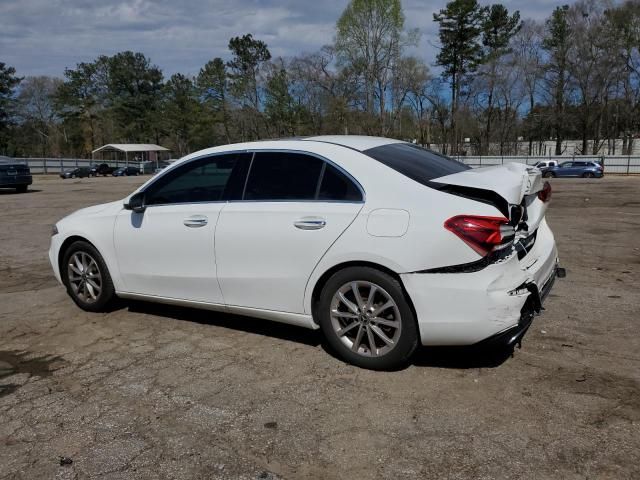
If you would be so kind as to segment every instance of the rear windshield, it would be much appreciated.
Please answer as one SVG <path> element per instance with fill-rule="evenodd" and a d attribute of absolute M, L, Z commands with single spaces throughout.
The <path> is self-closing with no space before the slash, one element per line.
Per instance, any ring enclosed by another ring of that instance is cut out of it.
<path fill-rule="evenodd" d="M 422 184 L 427 185 L 429 181 L 439 177 L 467 170 L 471 167 L 445 156 L 413 144 L 405 143 L 394 143 L 372 148 L 362 152 L 387 166 L 412 179 Z"/>

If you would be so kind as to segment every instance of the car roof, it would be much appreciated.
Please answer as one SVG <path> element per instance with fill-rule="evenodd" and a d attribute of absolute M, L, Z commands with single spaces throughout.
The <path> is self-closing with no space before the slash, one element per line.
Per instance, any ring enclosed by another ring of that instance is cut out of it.
<path fill-rule="evenodd" d="M 323 136 L 303 137 L 301 140 L 308 141 L 315 141 L 334 144 L 357 150 L 362 151 L 381 146 L 396 143 L 408 143 L 401 140 L 393 139 L 382 137 L 358 135 L 327 135 Z"/>

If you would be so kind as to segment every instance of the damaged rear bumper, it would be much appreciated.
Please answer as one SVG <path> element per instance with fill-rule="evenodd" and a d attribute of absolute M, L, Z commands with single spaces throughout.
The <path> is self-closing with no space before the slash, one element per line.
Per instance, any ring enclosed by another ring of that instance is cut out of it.
<path fill-rule="evenodd" d="M 535 316 L 542 313 L 544 301 L 552 289 L 555 282 L 556 278 L 564 278 L 566 275 L 565 269 L 557 266 L 540 290 L 533 282 L 525 286 L 531 292 L 521 311 L 520 319 L 517 325 L 509 328 L 477 343 L 478 346 L 497 347 L 504 346 L 509 347 L 513 347 L 520 344 L 524 336 L 531 325 Z"/>
<path fill-rule="evenodd" d="M 521 259 L 514 255 L 498 263 L 492 264 L 478 271 L 463 273 L 414 273 L 400 274 L 403 284 L 413 303 L 417 315 L 422 345 L 471 345 L 497 338 L 517 343 L 529 326 L 534 314 L 541 311 L 543 302 L 551 289 L 558 273 L 558 254 L 552 233 L 544 220 L 538 228 L 537 240 L 528 255 Z"/>

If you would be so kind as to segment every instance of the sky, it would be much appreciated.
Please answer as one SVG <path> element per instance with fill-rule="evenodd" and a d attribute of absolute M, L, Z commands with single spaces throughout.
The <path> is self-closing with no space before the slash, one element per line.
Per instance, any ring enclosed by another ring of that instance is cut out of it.
<path fill-rule="evenodd" d="M 142 52 L 161 68 L 167 77 L 176 72 L 193 75 L 209 60 L 217 56 L 229 58 L 228 42 L 231 37 L 251 33 L 255 38 L 265 41 L 274 57 L 287 57 L 313 52 L 334 39 L 335 24 L 349 0 L 76 0 L 0 0 L 0 61 L 15 67 L 19 76 L 49 75 L 61 77 L 66 67 L 73 68 L 78 62 L 91 61 L 101 54 L 109 55 L 126 50 Z M 433 13 L 444 7 L 446 0 L 402 0 L 407 28 L 418 28 L 421 33 L 420 45 L 410 53 L 423 58 L 430 66 L 434 63 L 438 48 L 437 25 L 433 20 Z M 551 0 L 509 0 L 502 3 L 511 11 L 520 10 L 522 18 L 542 20 L 550 14 L 554 7 L 567 2 Z M 481 4 L 492 3 L 481 0 Z"/>

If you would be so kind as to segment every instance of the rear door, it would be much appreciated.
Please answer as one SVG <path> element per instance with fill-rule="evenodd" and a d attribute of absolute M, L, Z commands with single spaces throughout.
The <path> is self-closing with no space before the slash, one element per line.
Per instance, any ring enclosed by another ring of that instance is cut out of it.
<path fill-rule="evenodd" d="M 352 222 L 362 207 L 364 199 L 361 189 L 346 173 L 322 159 L 304 153 L 271 151 L 255 153 L 249 170 L 242 201 L 228 203 L 221 212 L 215 234 L 215 242 L 218 278 L 225 301 L 229 305 L 304 314 L 303 302 L 306 283 L 315 266 L 330 246 Z"/>
<path fill-rule="evenodd" d="M 578 169 L 576 166 L 575 162 L 563 162 L 560 166 L 557 172 L 558 176 L 565 177 L 572 177 L 577 176 Z"/>

